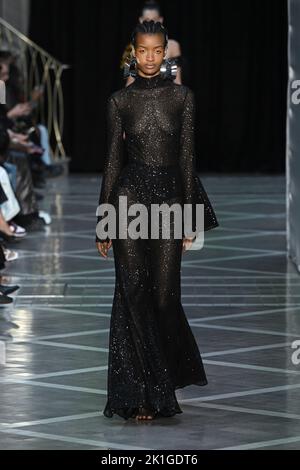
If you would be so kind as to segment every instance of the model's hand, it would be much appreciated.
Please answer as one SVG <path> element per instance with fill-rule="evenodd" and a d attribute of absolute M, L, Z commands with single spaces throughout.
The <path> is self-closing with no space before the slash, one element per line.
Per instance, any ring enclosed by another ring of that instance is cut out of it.
<path fill-rule="evenodd" d="M 183 253 L 191 248 L 193 242 L 195 238 L 196 237 L 191 237 L 189 238 L 183 238 L 183 242 L 182 249 Z"/>
<path fill-rule="evenodd" d="M 96 242 L 97 249 L 101 256 L 104 256 L 102 257 L 107 258 L 107 253 L 110 248 L 112 245 L 112 240 L 107 241 L 109 242 Z"/>

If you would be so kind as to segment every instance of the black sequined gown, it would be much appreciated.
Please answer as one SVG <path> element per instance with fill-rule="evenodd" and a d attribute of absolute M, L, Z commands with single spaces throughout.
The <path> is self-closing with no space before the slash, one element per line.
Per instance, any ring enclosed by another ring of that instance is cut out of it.
<path fill-rule="evenodd" d="M 112 239 L 116 277 L 110 327 L 108 367 L 108 394 L 104 415 L 109 418 L 116 414 L 126 419 L 135 416 L 139 405 L 143 405 L 151 409 L 160 416 L 171 416 L 182 412 L 176 399 L 175 390 L 191 384 L 206 385 L 207 380 L 198 348 L 181 303 L 181 286 L 180 282 L 182 249 L 182 239 L 168 239 Z M 129 205 L 136 202 L 143 203 L 149 209 L 151 203 L 205 203 L 205 231 L 219 226 L 213 209 L 194 167 L 194 95 L 191 89 L 158 75 L 148 78 L 138 75 L 131 85 L 115 92 L 108 99 L 107 117 L 108 131 L 108 152 L 105 165 L 99 203 L 112 203 L 117 210 L 119 196 L 127 196 Z M 128 159 L 125 164 L 124 145 L 127 146 Z M 96 236 L 97 241 L 104 241 Z"/>

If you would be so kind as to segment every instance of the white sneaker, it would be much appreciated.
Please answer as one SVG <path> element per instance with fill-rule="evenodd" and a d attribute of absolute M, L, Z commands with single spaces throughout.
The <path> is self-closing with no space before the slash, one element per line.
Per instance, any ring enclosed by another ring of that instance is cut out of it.
<path fill-rule="evenodd" d="M 14 236 L 14 237 L 19 238 L 24 238 L 27 234 L 27 233 L 26 229 L 20 226 L 13 222 L 9 222 L 9 225 Z"/>
<path fill-rule="evenodd" d="M 52 220 L 50 214 L 44 211 L 40 210 L 38 213 L 39 217 L 43 219 L 44 223 L 47 225 L 51 224 Z"/>

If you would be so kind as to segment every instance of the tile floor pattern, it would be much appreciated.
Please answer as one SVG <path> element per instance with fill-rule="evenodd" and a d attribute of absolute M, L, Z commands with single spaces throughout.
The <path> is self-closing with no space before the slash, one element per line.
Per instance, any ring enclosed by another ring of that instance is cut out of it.
<path fill-rule="evenodd" d="M 189 386 L 176 392 L 184 413 L 169 419 L 159 419 L 149 423 L 126 422 L 116 416 L 111 421 L 101 415 L 105 403 L 109 322 L 114 285 L 114 265 L 112 255 L 106 261 L 96 254 L 94 243 L 95 213 L 101 179 L 93 175 L 79 176 L 50 181 L 43 207 L 53 215 L 53 224 L 43 233 L 32 234 L 20 244 L 20 259 L 8 265 L 4 274 L 22 286 L 13 305 L 0 310 L 1 338 L 7 340 L 7 365 L 0 368 L 0 449 L 278 449 L 300 449 L 300 366 L 292 363 L 292 342 L 300 338 L 300 277 L 286 255 L 285 218 L 285 182 L 283 176 L 262 177 L 232 176 L 203 176 L 203 181 L 214 205 L 221 225 L 218 229 L 206 233 L 204 250 L 185 253 L 182 269 L 182 301 L 205 362 L 209 383 L 206 387 Z"/>

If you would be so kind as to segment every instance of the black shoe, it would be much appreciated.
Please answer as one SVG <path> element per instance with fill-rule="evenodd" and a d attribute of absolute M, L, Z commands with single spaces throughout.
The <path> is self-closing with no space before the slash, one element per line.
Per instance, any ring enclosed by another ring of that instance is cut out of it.
<path fill-rule="evenodd" d="M 45 177 L 48 178 L 53 178 L 62 175 L 64 171 L 64 169 L 63 165 L 59 164 L 49 164 L 51 165 L 46 165 L 45 170 Z"/>
<path fill-rule="evenodd" d="M 13 302 L 13 299 L 12 298 L 0 293 L 0 305 L 2 305 L 9 304 Z"/>
<path fill-rule="evenodd" d="M 26 224 L 26 229 L 28 232 L 32 232 L 37 231 L 44 230 L 45 226 L 44 220 L 42 218 L 38 217 L 36 218 L 34 218 L 27 226 Z"/>
<path fill-rule="evenodd" d="M 39 218 L 39 214 L 38 211 L 33 213 L 32 213 L 24 215 L 25 214 L 18 215 L 14 218 L 14 222 L 15 222 L 19 225 L 25 228 L 27 232 L 38 230 L 44 228 L 44 221 Z"/>
<path fill-rule="evenodd" d="M 0 292 L 6 296 L 11 294 L 20 288 L 20 286 L 16 285 L 1 285 L 0 283 Z"/>
<path fill-rule="evenodd" d="M 34 188 L 39 189 L 44 189 L 46 185 L 46 184 L 45 180 L 43 180 L 39 178 L 37 179 L 33 178 L 33 184 Z"/>

